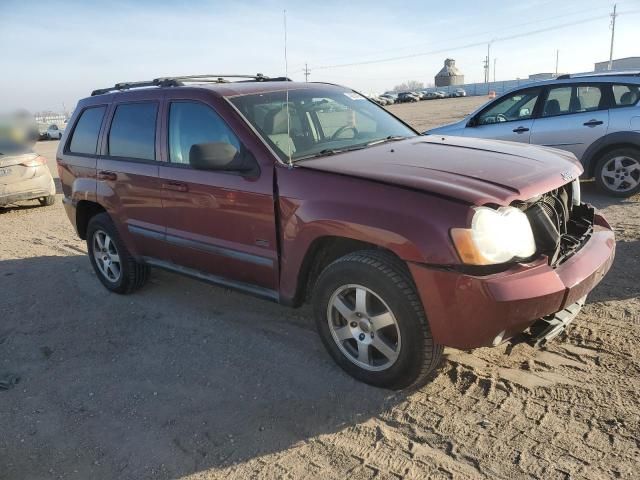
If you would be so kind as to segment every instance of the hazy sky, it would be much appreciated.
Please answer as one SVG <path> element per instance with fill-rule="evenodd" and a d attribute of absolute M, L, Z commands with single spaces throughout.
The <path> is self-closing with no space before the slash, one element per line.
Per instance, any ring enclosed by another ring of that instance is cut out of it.
<path fill-rule="evenodd" d="M 497 79 L 525 78 L 531 73 L 555 71 L 555 50 L 560 49 L 560 72 L 592 71 L 594 61 L 608 60 L 610 35 L 609 19 L 614 0 L 514 1 L 392 1 L 328 0 L 311 2 L 275 0 L 117 1 L 72 1 L 0 0 L 0 112 L 17 108 L 61 110 L 63 102 L 69 110 L 93 89 L 110 86 L 117 82 L 151 79 L 159 76 L 207 73 L 262 73 L 273 76 L 284 74 L 283 10 L 287 9 L 289 76 L 296 80 L 304 80 L 302 69 L 307 61 L 311 71 L 310 80 L 340 83 L 367 93 L 380 93 L 408 79 L 431 83 L 446 57 L 454 57 L 467 82 L 482 81 L 486 43 L 492 40 L 491 56 L 497 58 Z M 614 57 L 640 56 L 640 0 L 619 1 Z M 380 60 L 409 55 L 417 55 L 399 60 L 333 68 L 325 67 L 339 64 Z"/>

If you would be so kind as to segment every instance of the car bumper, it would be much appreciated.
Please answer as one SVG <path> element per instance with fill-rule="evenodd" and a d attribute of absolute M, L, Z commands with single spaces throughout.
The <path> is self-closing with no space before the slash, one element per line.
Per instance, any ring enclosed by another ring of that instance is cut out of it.
<path fill-rule="evenodd" d="M 35 199 L 52 195 L 55 195 L 55 186 L 52 176 L 48 174 L 38 176 L 25 180 L 9 184 L 0 184 L 0 206 L 5 205 L 19 201 Z"/>
<path fill-rule="evenodd" d="M 476 276 L 410 263 L 409 267 L 421 297 L 434 339 L 437 343 L 460 349 L 468 349 L 494 345 L 520 334 L 540 318 L 551 315 L 577 303 L 595 287 L 612 266 L 615 253 L 615 240 L 613 231 L 604 218 L 596 214 L 593 234 L 581 249 L 558 267 L 553 268 L 544 260 L 518 265 L 504 272 L 483 276 Z"/>

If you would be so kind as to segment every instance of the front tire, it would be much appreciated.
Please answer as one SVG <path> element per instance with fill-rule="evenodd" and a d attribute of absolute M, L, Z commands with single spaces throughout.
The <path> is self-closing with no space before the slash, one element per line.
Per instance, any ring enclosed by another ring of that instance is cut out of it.
<path fill-rule="evenodd" d="M 329 265 L 321 274 L 314 290 L 314 313 L 317 329 L 326 348 L 338 365 L 355 378 L 369 384 L 379 387 L 398 389 L 425 383 L 431 373 L 438 365 L 442 356 L 443 346 L 434 343 L 424 311 L 411 277 L 404 264 L 394 256 L 385 252 L 371 250 L 348 254 Z"/>
<path fill-rule="evenodd" d="M 140 288 L 145 284 L 148 277 L 149 270 L 148 266 L 138 262 L 133 258 L 120 238 L 116 228 L 108 214 L 100 213 L 91 218 L 88 225 L 86 238 L 89 257 L 95 272 L 102 284 L 110 291 L 121 294 L 128 294 Z"/>
<path fill-rule="evenodd" d="M 596 183 L 600 190 L 609 195 L 616 197 L 628 197 L 637 194 L 640 190 L 640 150 L 633 148 L 619 148 L 604 154 L 596 164 L 595 173 L 595 177 Z"/>

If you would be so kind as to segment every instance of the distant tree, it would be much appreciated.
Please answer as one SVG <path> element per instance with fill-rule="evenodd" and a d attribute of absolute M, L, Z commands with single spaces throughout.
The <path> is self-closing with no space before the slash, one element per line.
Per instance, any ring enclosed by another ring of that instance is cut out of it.
<path fill-rule="evenodd" d="M 395 86 L 392 91 L 396 92 L 421 90 L 424 89 L 424 84 L 425 83 L 413 80 L 411 80 L 404 83 Z"/>

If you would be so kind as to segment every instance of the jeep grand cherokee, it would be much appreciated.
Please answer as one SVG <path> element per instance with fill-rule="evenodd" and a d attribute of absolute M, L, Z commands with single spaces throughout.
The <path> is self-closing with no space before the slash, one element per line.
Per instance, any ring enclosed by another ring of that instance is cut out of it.
<path fill-rule="evenodd" d="M 333 359 L 352 376 L 374 385 L 397 389 L 425 381 L 438 364 L 444 345 L 465 350 L 523 338 L 538 345 L 555 337 L 575 317 L 586 297 L 608 270 L 614 258 L 615 236 L 604 218 L 581 200 L 578 178 L 583 169 L 571 153 L 529 145 L 446 136 L 423 136 L 388 112 L 351 89 L 328 84 L 298 83 L 261 76 L 232 82 L 220 75 L 158 79 L 101 89 L 79 103 L 57 156 L 67 213 L 79 236 L 86 240 L 90 260 L 103 286 L 116 293 L 130 293 L 144 284 L 151 266 L 162 268 L 294 306 L 311 300 L 320 337 Z"/>

